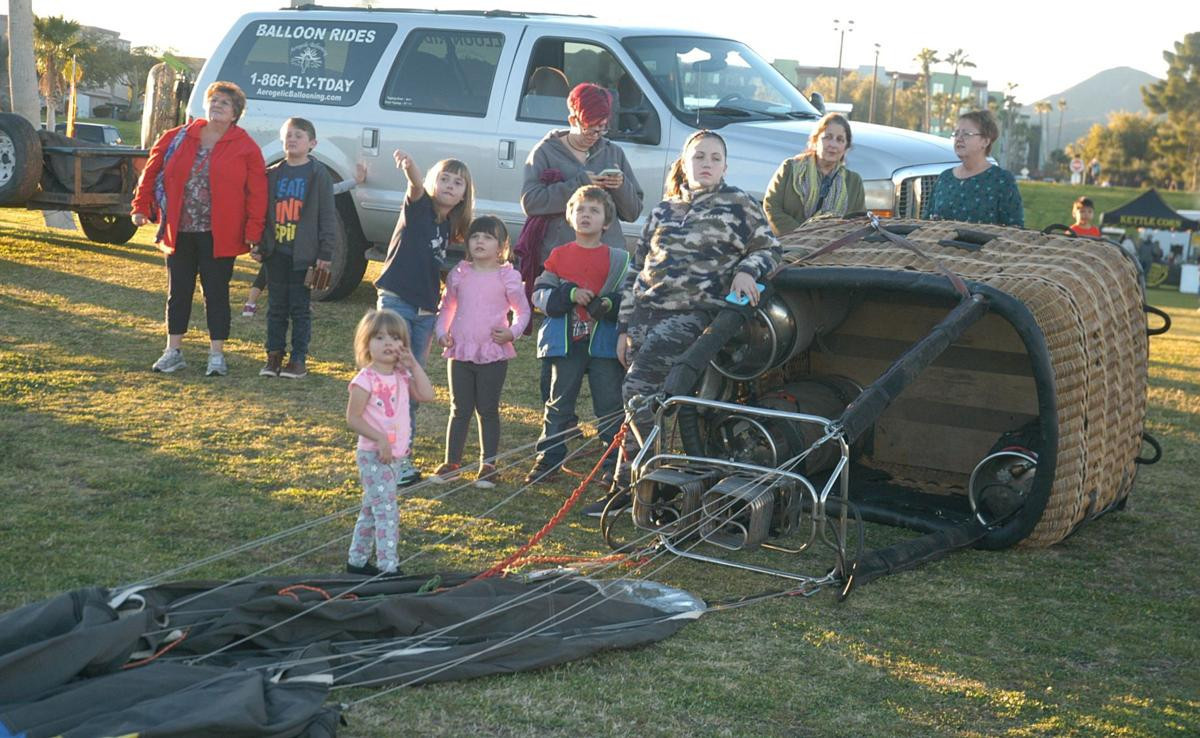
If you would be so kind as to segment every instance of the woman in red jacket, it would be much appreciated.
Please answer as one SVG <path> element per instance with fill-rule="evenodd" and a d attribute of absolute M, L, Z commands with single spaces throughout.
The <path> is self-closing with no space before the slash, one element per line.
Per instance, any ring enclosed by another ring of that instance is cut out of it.
<path fill-rule="evenodd" d="M 260 150 L 248 134 L 236 124 L 245 107 L 246 97 L 236 84 L 218 81 L 210 85 L 205 92 L 205 118 L 165 132 L 153 146 L 132 203 L 132 220 L 138 227 L 151 220 L 159 224 L 156 241 L 165 253 L 168 278 L 167 321 L 168 347 L 152 368 L 158 372 L 173 372 L 186 366 L 180 347 L 189 322 L 197 273 L 204 291 L 210 346 L 206 376 L 225 375 L 228 371 L 222 347 L 230 331 L 229 284 L 236 258 L 262 237 L 267 200 L 265 166 Z"/>

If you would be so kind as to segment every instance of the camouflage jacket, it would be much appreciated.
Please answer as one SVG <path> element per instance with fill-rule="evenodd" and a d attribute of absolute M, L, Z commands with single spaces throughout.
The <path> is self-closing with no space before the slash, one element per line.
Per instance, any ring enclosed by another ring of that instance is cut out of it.
<path fill-rule="evenodd" d="M 782 254 L 759 204 L 745 192 L 723 182 L 718 186 L 660 202 L 650 214 L 634 255 L 624 289 L 618 324 L 622 332 L 627 327 L 635 309 L 672 311 L 721 308 L 736 272 L 746 272 L 760 282 L 779 262 Z"/>

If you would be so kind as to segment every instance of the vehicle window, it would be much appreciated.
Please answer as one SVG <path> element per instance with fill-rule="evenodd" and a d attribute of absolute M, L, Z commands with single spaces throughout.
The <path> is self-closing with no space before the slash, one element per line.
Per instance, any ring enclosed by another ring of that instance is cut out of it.
<path fill-rule="evenodd" d="M 639 86 L 615 55 L 600 45 L 571 39 L 543 38 L 534 45 L 518 111 L 518 119 L 553 124 L 566 125 L 568 115 L 566 101 L 569 90 L 580 83 L 589 82 L 607 88 L 613 94 L 613 116 L 611 120 L 609 137 L 617 140 L 639 135 L 655 122 L 653 110 Z"/>
<path fill-rule="evenodd" d="M 624 45 L 674 111 L 683 118 L 693 120 L 698 116 L 716 116 L 730 119 L 763 118 L 816 117 L 820 114 L 781 74 L 745 45 L 735 41 L 700 37 L 634 37 L 625 40 Z"/>
<path fill-rule="evenodd" d="M 257 21 L 250 23 L 234 43 L 221 68 L 217 78 L 237 83 L 249 99 L 291 101 L 334 106 L 350 106 L 357 103 L 383 52 L 396 31 L 395 24 L 342 21 L 288 20 Z"/>
<path fill-rule="evenodd" d="M 486 117 L 496 71 L 503 48 L 504 38 L 503 34 L 437 29 L 415 29 L 406 40 L 389 74 L 381 100 L 381 106 L 388 109 L 480 117 Z"/>

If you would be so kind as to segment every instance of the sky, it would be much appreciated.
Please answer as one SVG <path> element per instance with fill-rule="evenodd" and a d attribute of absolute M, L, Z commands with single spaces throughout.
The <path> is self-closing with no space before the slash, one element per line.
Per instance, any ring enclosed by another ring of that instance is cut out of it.
<path fill-rule="evenodd" d="M 874 43 L 880 43 L 879 64 L 888 70 L 915 72 L 920 69 L 913 59 L 923 46 L 946 52 L 962 48 L 976 65 L 970 76 L 988 81 L 990 90 L 1003 90 L 1008 82 L 1016 83 L 1017 100 L 1026 104 L 1051 96 L 1110 67 L 1127 66 L 1161 77 L 1167 72 L 1162 53 L 1189 32 L 1200 31 L 1200 10 L 1190 1 L 1143 0 L 1118 15 L 1105 11 L 1104 4 L 1036 1 L 903 3 L 868 0 L 846 5 L 845 13 L 835 4 L 740 2 L 746 13 L 729 12 L 729 4 L 700 0 L 610 0 L 606 2 L 569 0 L 440 0 L 424 6 L 445 9 L 493 9 L 590 14 L 608 22 L 702 31 L 732 37 L 749 45 L 766 59 L 789 58 L 811 66 L 837 66 L 839 35 L 834 30 L 834 20 L 854 21 L 854 30 L 844 36 L 843 65 L 847 70 L 874 63 Z M 82 23 L 118 31 L 133 44 L 173 48 L 183 55 L 207 58 L 238 17 L 246 12 L 278 9 L 288 0 L 205 0 L 200 3 L 168 2 L 160 6 L 172 12 L 148 11 L 148 2 L 120 0 L 33 0 L 35 15 L 61 15 Z M 382 7 L 413 7 L 421 4 L 410 0 L 374 3 Z M 328 5 L 358 4 L 348 0 L 325 0 Z M 904 11 L 914 7 L 930 9 L 924 12 Z"/>

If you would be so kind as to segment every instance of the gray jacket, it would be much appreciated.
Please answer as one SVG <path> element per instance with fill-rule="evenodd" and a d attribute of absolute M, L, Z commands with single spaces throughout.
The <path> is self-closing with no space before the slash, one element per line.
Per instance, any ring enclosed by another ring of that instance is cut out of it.
<path fill-rule="evenodd" d="M 332 178 L 326 165 L 313 159 L 312 179 L 301 213 L 295 239 L 291 245 L 293 267 L 298 270 L 313 266 L 316 260 L 330 261 L 341 233 L 335 209 Z M 274 194 L 280 168 L 284 161 L 267 168 L 268 205 L 261 247 L 262 252 L 268 256 L 275 251 L 275 229 Z"/>
<path fill-rule="evenodd" d="M 639 216 L 642 206 L 643 192 L 621 148 L 617 145 L 601 137 L 589 152 L 586 162 L 581 164 L 568 148 L 565 139 L 568 130 L 553 130 L 531 152 L 525 166 L 521 203 L 525 216 L 544 215 L 554 216 L 548 224 L 545 237 L 540 247 L 539 262 L 543 263 L 555 247 L 575 240 L 575 232 L 565 219 L 566 204 L 576 189 L 591 183 L 586 173 L 598 174 L 607 168 L 620 168 L 625 180 L 619 189 L 608 191 L 613 198 L 617 216 L 601 236 L 604 244 L 619 248 L 626 248 L 619 221 L 633 222 Z M 561 171 L 564 181 L 546 185 L 540 181 L 541 173 L 548 168 Z"/>

